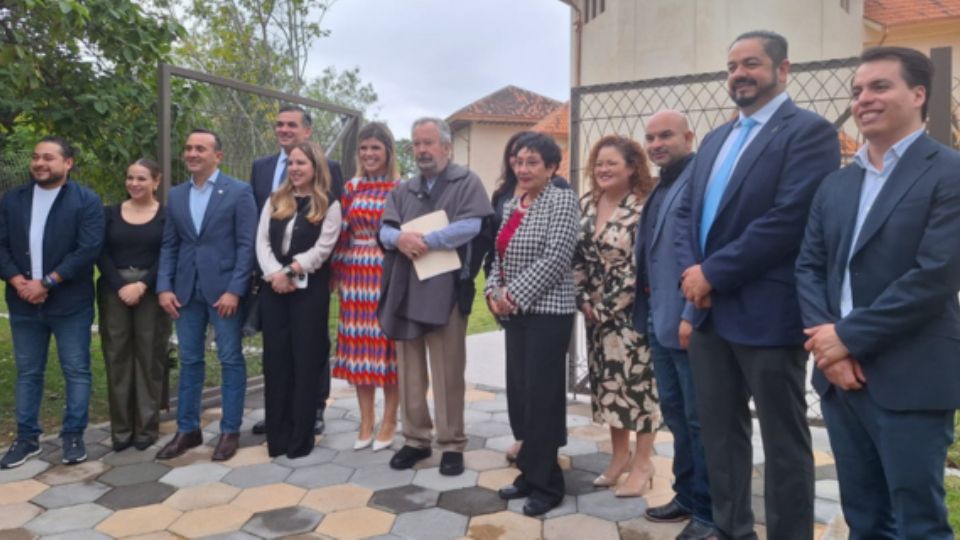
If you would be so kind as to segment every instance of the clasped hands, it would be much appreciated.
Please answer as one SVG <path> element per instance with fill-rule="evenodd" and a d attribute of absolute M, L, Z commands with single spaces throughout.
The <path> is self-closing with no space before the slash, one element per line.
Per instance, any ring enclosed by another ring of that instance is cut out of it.
<path fill-rule="evenodd" d="M 804 344 L 804 348 L 813 354 L 816 366 L 833 385 L 847 391 L 860 390 L 866 382 L 866 377 L 859 362 L 851 356 L 850 352 L 840 339 L 836 331 L 835 325 L 831 323 L 818 325 L 804 330 L 809 339 Z"/>
<path fill-rule="evenodd" d="M 706 278 L 702 270 L 702 265 L 697 264 L 688 268 L 682 273 L 681 280 L 681 289 L 684 297 L 698 309 L 707 309 L 711 307 L 710 293 L 712 292 L 712 286 Z"/>
<path fill-rule="evenodd" d="M 514 302 L 510 300 L 506 287 L 500 287 L 486 296 L 488 307 L 493 314 L 501 317 L 509 315 L 517 310 L 517 306 Z"/>
<path fill-rule="evenodd" d="M 283 270 L 274 273 L 267 277 L 272 289 L 276 294 L 287 294 L 295 291 L 297 288 L 293 278 L 287 276 Z M 304 274 L 303 268 L 297 261 L 293 261 L 288 267 L 297 275 Z"/>
<path fill-rule="evenodd" d="M 28 280 L 22 275 L 17 275 L 10 279 L 9 283 L 14 287 L 19 297 L 26 302 L 37 305 L 42 303 L 47 299 L 48 291 L 43 285 L 41 280 Z"/>
<path fill-rule="evenodd" d="M 424 240 L 424 235 L 418 232 L 407 231 L 401 232 L 397 240 L 397 249 L 412 261 L 425 254 L 430 250 Z"/>

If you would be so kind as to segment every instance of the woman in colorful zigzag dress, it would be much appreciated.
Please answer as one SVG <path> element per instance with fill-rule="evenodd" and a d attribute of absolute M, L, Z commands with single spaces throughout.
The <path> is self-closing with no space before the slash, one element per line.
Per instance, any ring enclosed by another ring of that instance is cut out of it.
<path fill-rule="evenodd" d="M 396 351 L 395 344 L 382 333 L 376 313 L 381 289 L 383 254 L 377 242 L 377 236 L 386 199 L 398 182 L 394 138 L 385 124 L 373 122 L 363 127 L 358 134 L 358 176 L 345 184 L 341 203 L 343 214 L 340 239 L 333 258 L 334 281 L 341 299 L 336 353 L 333 359 L 332 376 L 346 380 L 355 387 L 362 420 L 353 450 L 359 450 L 372 445 L 374 452 L 387 448 L 393 443 L 396 428 L 399 398 Z M 384 409 L 379 431 L 374 438 L 375 417 L 375 390 L 382 386 L 384 395 Z"/>

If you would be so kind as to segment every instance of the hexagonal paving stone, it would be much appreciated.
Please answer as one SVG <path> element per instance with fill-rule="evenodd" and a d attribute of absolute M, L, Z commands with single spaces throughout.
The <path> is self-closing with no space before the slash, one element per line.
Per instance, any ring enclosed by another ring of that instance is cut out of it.
<path fill-rule="evenodd" d="M 233 469 L 215 463 L 201 463 L 175 468 L 159 479 L 161 482 L 169 484 L 179 488 L 201 485 L 202 484 L 218 482 Z"/>
<path fill-rule="evenodd" d="M 511 427 L 508 424 L 500 422 L 489 421 L 487 422 L 480 422 L 466 425 L 465 432 L 469 435 L 473 435 L 486 438 L 508 435 L 512 435 Z"/>
<path fill-rule="evenodd" d="M 470 389 L 465 391 L 464 400 L 467 403 L 493 400 L 497 398 L 497 394 L 493 392 L 476 389 Z"/>
<path fill-rule="evenodd" d="M 85 481 L 71 484 L 67 484 L 53 487 L 34 498 L 33 502 L 49 509 L 73 505 L 95 501 L 111 489 L 111 487 L 96 481 Z"/>
<path fill-rule="evenodd" d="M 473 435 L 468 435 L 467 443 L 464 449 L 465 452 L 479 450 L 485 448 L 486 442 L 486 438 L 484 437 Z"/>
<path fill-rule="evenodd" d="M 154 504 L 137 508 L 121 510 L 108 517 L 97 526 L 96 530 L 114 537 L 125 537 L 163 531 L 169 526 L 180 516 L 181 512 L 167 506 L 158 504 Z"/>
<path fill-rule="evenodd" d="M 571 468 L 584 471 L 597 475 L 601 474 L 605 471 L 611 460 L 611 455 L 599 452 L 594 453 L 571 456 Z"/>
<path fill-rule="evenodd" d="M 336 450 L 320 447 L 314 447 L 309 455 L 298 458 L 292 459 L 285 456 L 281 456 L 273 459 L 273 463 L 286 467 L 295 469 L 317 465 L 331 462 L 338 454 Z"/>
<path fill-rule="evenodd" d="M 565 484 L 565 493 L 569 495 L 580 495 L 592 493 L 604 488 L 598 488 L 592 484 L 597 475 L 591 473 L 573 469 L 571 470 L 563 471 Z"/>
<path fill-rule="evenodd" d="M 378 535 L 389 533 L 394 523 L 395 515 L 372 508 L 356 508 L 336 512 L 326 515 L 315 532 L 334 538 L 343 539 L 353 539 L 366 538 Z"/>
<path fill-rule="evenodd" d="M 251 534 L 241 530 L 233 531 L 226 533 L 218 534 L 204 537 L 203 540 L 260 540 L 261 537 Z M 299 538 L 300 534 L 292 537 L 290 538 Z M 180 536 L 176 538 L 179 540 Z M 140 540 L 139 538 L 135 540 Z"/>
<path fill-rule="evenodd" d="M 484 471 L 479 474 L 477 484 L 482 487 L 495 491 L 507 485 L 512 484 L 514 480 L 519 474 L 519 469 L 512 467 L 505 467 L 503 468 Z"/>
<path fill-rule="evenodd" d="M 498 395 L 498 398 L 491 400 L 474 402 L 469 405 L 471 409 L 490 413 L 503 412 L 507 411 L 507 404 L 505 396 L 501 399 Z"/>
<path fill-rule="evenodd" d="M 210 464 L 213 451 L 214 450 L 212 446 L 202 444 L 187 451 L 178 457 L 162 461 L 170 467 L 180 468 L 192 465 Z M 166 443 L 161 440 L 161 445 Z"/>
<path fill-rule="evenodd" d="M 539 520 L 550 519 L 571 514 L 577 513 L 577 497 L 567 495 L 564 498 L 560 505 L 552 509 L 548 512 L 540 516 L 534 517 Z M 523 514 L 523 507 L 527 499 L 515 499 L 509 501 L 507 509 L 512 512 Z"/>
<path fill-rule="evenodd" d="M 110 448 L 99 444 L 87 442 L 85 448 L 89 462 L 94 462 L 111 452 Z M 62 464 L 62 449 L 59 447 L 49 452 L 44 452 L 40 457 L 40 459 L 54 465 L 58 465 Z"/>
<path fill-rule="evenodd" d="M 523 540 L 542 537 L 541 531 L 542 525 L 539 520 L 516 513 L 506 511 L 502 511 L 497 513 L 478 516 L 471 519 L 469 523 L 468 534 L 471 538 L 496 538 L 500 540 Z M 587 536 L 582 538 L 591 538 Z"/>
<path fill-rule="evenodd" d="M 568 428 L 571 428 L 583 426 L 590 425 L 592 422 L 590 418 L 585 416 L 568 414 L 566 417 L 566 424 Z"/>
<path fill-rule="evenodd" d="M 36 480 L 48 485 L 53 486 L 67 484 L 81 481 L 92 480 L 109 470 L 109 466 L 100 461 L 92 460 L 73 465 L 56 465 L 36 477 Z"/>
<path fill-rule="evenodd" d="M 464 412 L 464 422 L 468 425 L 480 422 L 487 422 L 492 420 L 501 421 L 497 419 L 497 415 L 504 415 L 504 422 L 505 420 L 506 413 L 497 413 L 493 414 L 485 411 L 481 411 L 468 408 Z"/>
<path fill-rule="evenodd" d="M 597 443 L 593 441 L 572 437 L 568 437 L 567 445 L 564 446 L 559 449 L 559 453 L 562 454 L 571 456 L 595 453 L 598 451 Z"/>
<path fill-rule="evenodd" d="M 118 510 L 150 505 L 161 503 L 177 490 L 174 487 L 164 483 L 156 482 L 148 482 L 115 488 L 97 499 L 97 503 L 114 510 Z"/>
<path fill-rule="evenodd" d="M 416 471 L 410 469 L 404 470 L 395 470 L 387 465 L 380 465 L 359 470 L 349 479 L 351 483 L 376 491 L 397 487 L 409 484 L 414 478 Z"/>
<path fill-rule="evenodd" d="M 113 537 L 93 530 L 77 530 L 53 535 L 42 536 L 43 540 L 112 540 Z M 141 540 L 138 536 L 137 540 Z"/>
<path fill-rule="evenodd" d="M 436 506 L 439 496 L 439 492 L 414 485 L 407 485 L 400 487 L 378 491 L 374 493 L 369 502 L 369 506 L 378 508 L 395 513 L 405 513 L 428 508 Z"/>
<path fill-rule="evenodd" d="M 0 505 L 4 505 L 29 501 L 49 489 L 48 485 L 42 483 L 32 479 L 28 479 L 9 483 L 0 488 Z"/>
<path fill-rule="evenodd" d="M 247 466 L 270 463 L 271 459 L 265 446 L 261 445 L 243 448 L 239 448 L 235 455 L 229 460 L 222 462 L 223 465 L 234 468 Z"/>
<path fill-rule="evenodd" d="M 354 444 L 356 439 L 356 434 L 352 432 L 323 435 L 319 443 L 319 446 L 339 451 L 352 450 Z"/>
<path fill-rule="evenodd" d="M 228 484 L 243 488 L 253 487 L 281 482 L 285 480 L 291 473 L 292 469 L 271 463 L 263 463 L 265 464 L 254 465 L 237 468 L 223 477 L 222 482 Z"/>
<path fill-rule="evenodd" d="M 114 512 L 97 504 L 87 503 L 73 506 L 50 510 L 29 521 L 24 527 L 30 531 L 41 536 L 66 532 L 81 529 L 90 529 Z"/>
<path fill-rule="evenodd" d="M 511 435 L 504 435 L 502 436 L 486 438 L 485 447 L 490 450 L 503 453 L 510 449 L 513 445 L 515 441 L 514 437 Z"/>
<path fill-rule="evenodd" d="M 167 528 L 170 532 L 189 538 L 193 538 L 231 532 L 239 530 L 252 515 L 252 513 L 232 505 L 221 505 L 187 512 L 182 515 Z"/>
<path fill-rule="evenodd" d="M 236 487 L 217 482 L 215 483 L 179 489 L 163 503 L 177 510 L 186 511 L 227 504 L 231 501 L 240 493 L 241 489 Z"/>
<path fill-rule="evenodd" d="M 392 457 L 392 453 L 388 452 L 374 452 L 368 448 L 360 451 L 341 451 L 333 461 L 333 463 L 357 469 L 361 469 L 381 465 L 387 464 Z"/>
<path fill-rule="evenodd" d="M 577 501 L 580 513 L 587 514 L 610 521 L 623 521 L 642 516 L 647 506 L 647 502 L 642 497 L 622 498 L 616 497 L 613 490 L 607 489 L 598 492 L 580 496 Z"/>
<path fill-rule="evenodd" d="M 300 506 L 310 508 L 324 514 L 346 509 L 366 506 L 373 494 L 372 490 L 352 485 L 346 484 L 325 487 L 311 490 L 306 493 L 299 503 Z"/>
<path fill-rule="evenodd" d="M 306 493 L 306 490 L 287 484 L 277 483 L 243 490 L 230 504 L 253 513 L 269 511 L 285 507 L 297 505 Z"/>
<path fill-rule="evenodd" d="M 5 531 L 8 529 L 16 529 L 22 526 L 43 512 L 42 508 L 27 502 L 20 502 L 0 506 L 0 531 Z"/>
<path fill-rule="evenodd" d="M 402 514 L 397 517 L 391 532 L 396 535 L 419 540 L 445 540 L 463 535 L 466 531 L 466 527 L 469 519 L 465 516 L 438 508 L 430 508 Z"/>
<path fill-rule="evenodd" d="M 618 523 L 618 527 L 620 538 L 629 539 L 660 540 L 675 540 L 688 522 L 670 523 L 654 523 L 642 517 Z M 598 525 L 594 520 L 604 523 L 609 523 L 599 519 L 581 515 L 584 520 L 574 520 L 569 523 L 563 523 L 575 532 L 581 526 L 607 527 L 603 525 Z M 562 538 L 573 540 L 578 537 L 570 535 L 564 536 L 562 531 L 554 531 Z M 815 539 L 824 537 L 815 534 Z"/>
<path fill-rule="evenodd" d="M 580 514 L 574 514 L 544 521 L 543 532 L 544 537 L 554 538 L 566 540 L 580 540 L 586 538 L 618 538 L 619 534 L 616 523 Z M 638 538 L 647 538 L 645 535 Z"/>
<path fill-rule="evenodd" d="M 286 482 L 309 489 L 347 482 L 354 473 L 354 469 L 330 463 L 326 464 L 296 469 L 287 477 Z"/>
<path fill-rule="evenodd" d="M 170 468 L 165 465 L 157 463 L 143 463 L 117 467 L 100 476 L 98 480 L 103 483 L 114 486 L 127 486 L 157 480 L 170 472 Z"/>
<path fill-rule="evenodd" d="M 320 513 L 303 507 L 288 507 L 256 514 L 244 525 L 243 530 L 263 538 L 279 538 L 312 531 L 324 516 Z"/>
<path fill-rule="evenodd" d="M 447 476 L 441 475 L 438 468 L 430 468 L 417 471 L 412 483 L 419 486 L 438 491 L 445 491 L 467 487 L 476 486 L 478 474 L 476 471 L 466 470 L 462 474 L 455 476 Z"/>
<path fill-rule="evenodd" d="M 44 471 L 50 468 L 50 464 L 39 459 L 31 459 L 19 467 L 0 471 L 0 485 L 6 484 L 23 480 L 32 479 Z M 3 453 L 7 452 L 4 449 Z"/>
<path fill-rule="evenodd" d="M 842 514 L 842 510 L 839 502 L 825 499 L 817 498 L 814 502 L 814 518 L 817 523 L 828 523 L 837 516 Z"/>
<path fill-rule="evenodd" d="M 324 434 L 331 435 L 341 433 L 356 433 L 359 427 L 359 423 L 355 421 L 342 418 L 331 419 L 333 418 L 325 420 Z"/>
<path fill-rule="evenodd" d="M 506 509 L 507 505 L 506 501 L 500 498 L 495 491 L 479 487 L 471 487 L 441 493 L 437 506 L 463 515 L 474 516 L 502 511 Z"/>
<path fill-rule="evenodd" d="M 466 468 L 480 472 L 488 470 L 507 467 L 509 466 L 504 453 L 486 449 L 481 449 L 464 452 L 464 463 Z"/>
<path fill-rule="evenodd" d="M 112 452 L 104 456 L 100 461 L 109 465 L 114 466 L 130 465 L 140 463 L 152 462 L 155 458 L 156 454 L 159 450 L 159 446 L 153 446 L 145 450 L 141 451 L 132 448 L 119 452 Z"/>

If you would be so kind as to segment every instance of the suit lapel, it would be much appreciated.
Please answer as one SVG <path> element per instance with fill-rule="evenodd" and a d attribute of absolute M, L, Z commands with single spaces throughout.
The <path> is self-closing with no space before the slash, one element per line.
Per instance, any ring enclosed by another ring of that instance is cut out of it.
<path fill-rule="evenodd" d="M 186 229 L 191 238 L 195 240 L 197 236 L 195 224 L 193 223 L 192 216 L 190 209 L 190 193 L 193 188 L 189 180 L 182 186 L 186 189 L 172 190 L 170 196 L 172 200 L 170 202 L 170 211 L 173 212 L 179 208 L 183 213 L 183 219 L 188 225 Z"/>
<path fill-rule="evenodd" d="M 709 182 L 713 166 L 724 143 L 733 129 L 735 122 L 729 122 L 719 128 L 716 136 L 710 138 L 698 152 L 698 155 L 690 166 L 696 166 L 690 181 L 693 192 L 691 212 L 691 222 L 695 229 L 699 231 L 703 203 L 706 187 Z"/>
<path fill-rule="evenodd" d="M 897 164 L 884 184 L 864 221 L 856 244 L 853 249 L 853 255 L 880 229 L 898 203 L 916 182 L 932 165 L 931 158 L 937 154 L 937 148 L 923 135 L 909 147 Z"/>
<path fill-rule="evenodd" d="M 864 169 L 856 165 L 851 165 L 842 170 L 841 174 L 834 180 L 829 181 L 839 183 L 834 201 L 830 204 L 830 209 L 836 212 L 838 219 L 835 223 L 840 235 L 839 245 L 840 249 L 839 268 L 843 271 L 847 267 L 857 215 L 864 174 Z M 838 305 L 839 307 L 839 298 L 837 298 Z"/>
<path fill-rule="evenodd" d="M 207 206 L 205 210 L 198 236 L 202 236 L 211 218 L 224 198 L 228 190 L 228 184 L 224 175 L 220 173 L 215 183 L 212 187 L 212 192 Z"/>
<path fill-rule="evenodd" d="M 665 222 L 668 208 L 672 205 L 674 200 L 682 190 L 682 188 L 686 181 L 682 172 L 664 196 L 659 208 L 654 227 L 651 244 L 651 249 L 658 242 L 659 236 Z"/>

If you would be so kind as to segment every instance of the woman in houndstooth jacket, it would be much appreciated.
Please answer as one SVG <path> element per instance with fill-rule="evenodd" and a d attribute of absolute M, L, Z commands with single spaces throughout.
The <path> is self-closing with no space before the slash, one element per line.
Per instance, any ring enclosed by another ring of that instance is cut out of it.
<path fill-rule="evenodd" d="M 499 317 L 506 331 L 506 353 L 508 413 L 517 439 L 524 441 L 517 458 L 520 474 L 513 484 L 500 489 L 500 496 L 506 499 L 529 497 L 522 510 L 528 515 L 539 515 L 560 504 L 564 493 L 564 479 L 556 460 L 559 447 L 566 444 L 565 357 L 576 311 L 571 263 L 576 241 L 579 213 L 574 191 L 555 187 L 550 181 L 561 161 L 561 150 L 549 136 L 537 134 L 519 139 L 516 172 L 523 195 L 508 202 L 504 207 L 502 224 L 496 239 L 493 267 L 486 286 L 486 296 L 490 310 Z"/>

